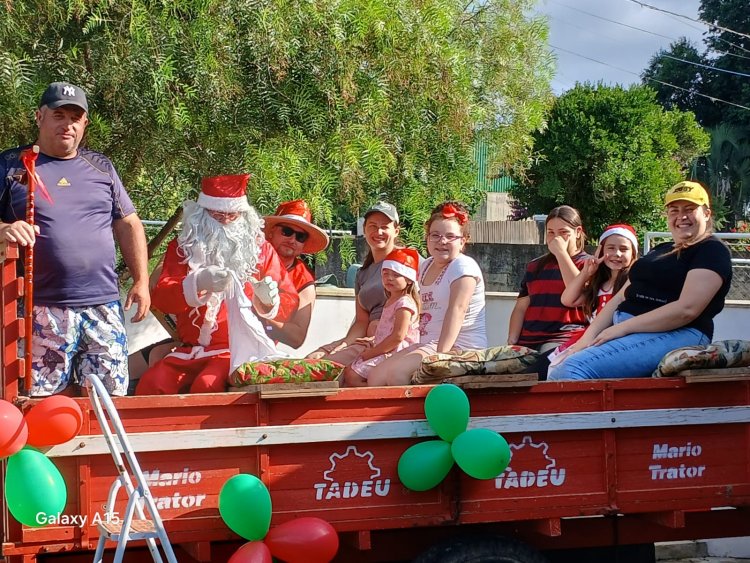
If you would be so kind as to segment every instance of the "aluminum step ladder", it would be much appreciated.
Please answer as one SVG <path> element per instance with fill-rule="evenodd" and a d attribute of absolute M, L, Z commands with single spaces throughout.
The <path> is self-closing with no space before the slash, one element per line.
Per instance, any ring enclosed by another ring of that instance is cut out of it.
<path fill-rule="evenodd" d="M 113 562 L 120 563 L 124 556 L 127 542 L 131 540 L 145 540 L 154 562 L 163 563 L 156 540 L 160 541 L 168 563 L 178 563 L 145 478 L 133 451 L 116 408 L 101 381 L 96 375 L 90 374 L 86 377 L 90 385 L 89 390 L 91 403 L 119 475 L 110 488 L 104 516 L 98 524 L 99 538 L 94 558 L 94 563 L 102 563 L 106 540 L 117 541 L 117 546 Z M 120 487 L 125 487 L 128 499 L 124 515 L 120 518 L 114 509 Z M 134 485 L 123 459 L 123 453 L 138 485 Z M 147 520 L 144 510 L 144 506 L 149 515 Z"/>

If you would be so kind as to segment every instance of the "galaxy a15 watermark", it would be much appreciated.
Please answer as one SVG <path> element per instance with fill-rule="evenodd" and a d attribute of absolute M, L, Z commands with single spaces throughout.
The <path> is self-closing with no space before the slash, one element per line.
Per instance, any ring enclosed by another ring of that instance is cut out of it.
<path fill-rule="evenodd" d="M 65 514 L 61 513 L 53 514 L 49 514 L 42 512 L 38 512 L 35 517 L 36 523 L 41 526 L 51 525 L 64 526 L 76 526 L 82 528 L 88 525 L 97 525 L 101 523 L 107 523 L 118 524 L 122 521 L 118 512 L 108 513 L 102 514 L 96 511 L 89 522 L 89 515 L 75 514 Z"/>

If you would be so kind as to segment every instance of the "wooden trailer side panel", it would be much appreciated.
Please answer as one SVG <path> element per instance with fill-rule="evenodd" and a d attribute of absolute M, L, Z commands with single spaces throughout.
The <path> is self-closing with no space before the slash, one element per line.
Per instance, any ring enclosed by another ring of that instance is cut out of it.
<path fill-rule="evenodd" d="M 116 399 L 126 430 L 147 447 L 137 454 L 174 543 L 205 542 L 235 538 L 221 520 L 218 510 L 218 494 L 226 480 L 239 473 L 257 474 L 270 489 L 274 508 L 272 526 L 301 515 L 318 516 L 331 522 L 340 532 L 385 532 L 420 527 L 540 522 L 548 537 L 566 533 L 561 518 L 617 514 L 646 514 L 666 522 L 665 512 L 673 512 L 672 524 L 679 525 L 681 511 L 709 512 L 712 507 L 747 505 L 750 498 L 748 466 L 748 424 L 661 425 L 666 413 L 679 413 L 680 409 L 708 409 L 747 406 L 747 382 L 726 382 L 712 388 L 673 380 L 648 380 L 542 384 L 530 389 L 469 392 L 474 426 L 500 425 L 513 453 L 509 468 L 494 480 L 476 481 L 455 468 L 440 486 L 427 492 L 410 492 L 398 482 L 398 459 L 409 446 L 431 437 L 424 423 L 424 399 L 430 387 L 343 390 L 331 396 L 260 400 L 256 394 L 228 394 Z M 116 470 L 108 454 L 95 452 L 87 436 L 101 433 L 88 403 L 80 399 L 86 419 L 75 454 L 53 458 L 68 483 L 69 501 L 64 514 L 86 516 L 86 522 L 37 528 L 11 527 L 3 548 L 6 555 L 91 548 L 97 540 L 95 521 L 101 514 Z M 253 442 L 232 442 L 241 428 L 265 429 L 269 431 Z M 642 427 L 617 427 L 617 420 L 631 412 Z M 228 443 L 212 443 L 205 433 L 221 429 Z M 560 420 L 559 429 L 541 420 Z M 583 533 L 567 542 L 586 542 Z M 641 417 L 654 415 L 654 426 Z M 117 512 L 125 512 L 122 498 Z"/>

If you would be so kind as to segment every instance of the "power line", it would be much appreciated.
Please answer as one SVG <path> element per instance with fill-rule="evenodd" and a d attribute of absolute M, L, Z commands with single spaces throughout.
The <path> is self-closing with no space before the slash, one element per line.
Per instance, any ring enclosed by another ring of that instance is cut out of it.
<path fill-rule="evenodd" d="M 683 20 L 670 14 L 666 14 L 669 18 L 695 30 L 705 33 L 705 30 L 706 24 L 701 24 L 705 27 L 703 28 L 699 27 L 686 22 Z"/>
<path fill-rule="evenodd" d="M 660 56 L 685 63 L 712 70 L 750 78 L 750 74 L 734 71 L 717 67 L 711 66 L 680 58 L 664 53 L 663 52 Z"/>
<path fill-rule="evenodd" d="M 706 98 L 714 102 L 720 102 L 749 111 L 750 111 L 750 107 L 743 106 L 743 105 L 728 101 L 675 85 L 656 79 L 647 77 L 644 79 L 654 82 L 679 90 L 683 91 L 702 97 Z M 590 61 L 633 75 L 640 77 L 639 74 L 629 70 L 621 68 L 611 64 L 562 48 L 549 44 L 553 49 L 571 54 Z"/>
<path fill-rule="evenodd" d="M 695 95 L 706 98 L 713 102 L 719 102 L 727 104 L 745 110 L 750 111 L 750 107 L 743 106 L 743 105 L 728 101 L 685 88 L 661 81 L 657 79 L 651 78 L 646 77 L 646 80 L 652 81 L 669 87 Z"/>
<path fill-rule="evenodd" d="M 698 31 L 705 32 L 703 29 L 688 23 L 678 17 L 673 16 L 671 13 L 665 12 L 665 15 L 671 19 Z M 744 56 L 737 53 L 733 53 L 716 49 L 711 49 L 711 51 L 720 55 L 726 55 L 748 60 L 750 60 L 750 57 Z M 742 46 L 717 36 L 715 39 L 739 50 L 750 53 L 750 51 Z M 695 20 L 705 27 L 709 27 L 711 25 L 701 20 Z M 674 38 L 668 38 L 673 41 L 678 41 Z M 649 33 L 653 33 L 646 30 L 640 30 Z"/>
<path fill-rule="evenodd" d="M 549 0 L 555 4 L 576 11 L 595 18 L 655 36 L 667 39 L 673 42 L 679 41 L 673 37 L 664 35 L 656 32 L 631 25 L 615 20 L 610 19 L 581 9 L 558 2 L 554 0 Z M 718 54 L 732 56 L 748 60 L 750 60 L 750 57 L 724 51 L 714 50 L 712 51 Z M 719 40 L 731 46 L 749 53 L 750 51 L 741 46 L 728 41 L 719 37 Z M 552 18 L 572 26 L 581 29 L 585 29 L 558 19 L 560 18 Z M 694 26 L 680 22 L 694 29 L 701 31 L 700 29 Z M 668 16 L 672 19 L 680 21 L 672 16 Z"/>
<path fill-rule="evenodd" d="M 567 49 L 558 47 L 554 45 L 550 44 L 553 49 L 574 55 L 587 60 L 613 68 L 620 71 L 640 77 L 638 73 L 604 62 L 575 52 Z"/>
<path fill-rule="evenodd" d="M 570 9 L 601 20 L 659 37 L 667 39 L 673 42 L 679 41 L 676 38 L 627 24 L 598 15 L 581 9 L 558 2 L 554 0 L 549 1 L 563 7 Z M 572 27 L 593 33 L 591 30 L 571 23 L 549 15 L 547 16 Z M 718 54 L 732 56 L 747 60 L 750 60 L 750 58 L 739 54 L 716 50 L 712 51 Z M 721 40 L 732 46 L 750 52 L 740 46 L 724 40 Z M 597 33 L 597 35 L 605 35 Z"/>
<path fill-rule="evenodd" d="M 646 33 L 670 40 L 675 41 L 676 39 L 671 37 L 637 27 L 615 20 L 610 19 L 581 9 L 558 2 L 554 0 L 550 0 L 551 2 L 561 6 L 587 15 L 601 20 Z"/>
<path fill-rule="evenodd" d="M 712 38 L 730 46 L 748 53 L 750 53 L 750 50 L 749 50 L 738 44 L 732 42 L 719 36 Z M 721 51 L 717 49 L 711 49 L 711 51 L 721 55 L 726 55 L 744 59 L 750 60 L 750 57 L 744 56 L 737 53 L 732 53 L 725 51 Z M 704 32 L 704 30 L 696 26 L 690 24 L 681 19 L 670 14 L 665 14 L 669 18 L 679 22 L 693 29 Z M 701 21 L 701 25 L 708 26 L 710 25 Z"/>
<path fill-rule="evenodd" d="M 750 35 L 714 24 L 695 18 L 653 6 L 638 0 L 628 0 L 643 7 L 675 16 L 695 22 L 703 24 L 709 27 L 723 31 L 746 38 L 750 39 Z"/>

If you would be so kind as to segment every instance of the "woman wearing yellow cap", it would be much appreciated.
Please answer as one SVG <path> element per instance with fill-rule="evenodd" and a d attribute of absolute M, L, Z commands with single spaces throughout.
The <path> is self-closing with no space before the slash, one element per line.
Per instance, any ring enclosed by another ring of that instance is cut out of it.
<path fill-rule="evenodd" d="M 597 316 L 579 342 L 570 348 L 554 362 L 549 371 L 549 380 L 642 377 L 650 376 L 663 356 L 672 350 L 686 346 L 708 344 L 713 336 L 713 319 L 723 308 L 732 278 L 731 258 L 728 248 L 713 235 L 713 221 L 707 192 L 698 182 L 684 181 L 672 187 L 665 197 L 666 214 L 673 241 L 659 245 L 632 266 L 627 283 Z"/>

